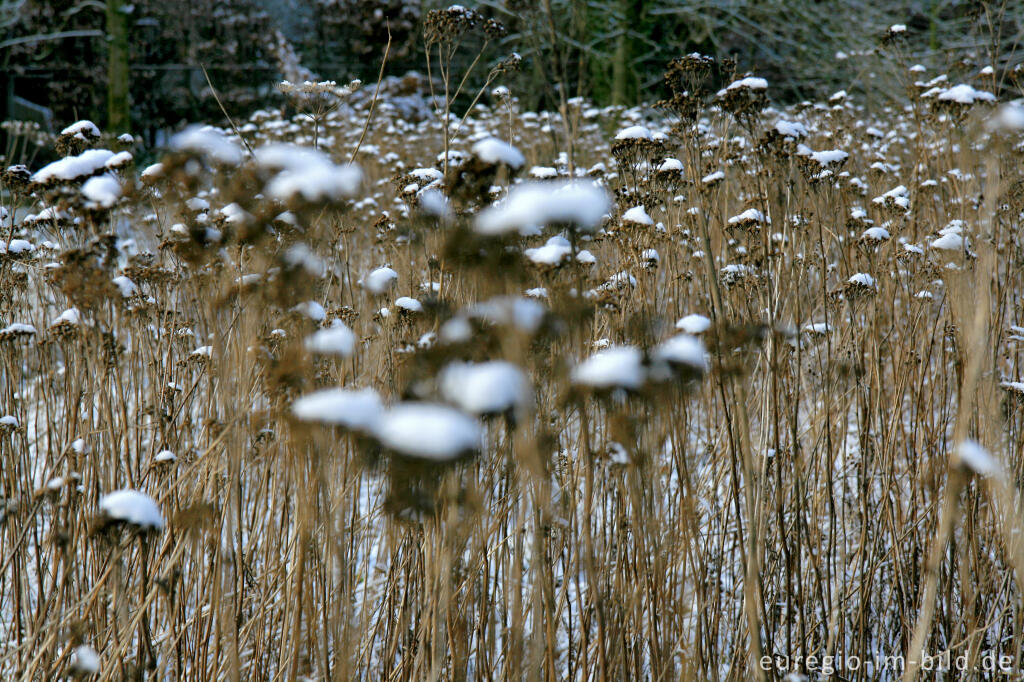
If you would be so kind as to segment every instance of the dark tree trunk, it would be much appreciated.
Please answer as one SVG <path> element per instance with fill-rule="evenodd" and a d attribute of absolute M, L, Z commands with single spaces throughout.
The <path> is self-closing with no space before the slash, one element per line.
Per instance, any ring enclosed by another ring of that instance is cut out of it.
<path fill-rule="evenodd" d="M 129 96 L 130 80 L 128 30 L 128 15 L 125 10 L 124 0 L 107 0 L 106 13 L 108 56 L 107 129 L 114 135 L 130 131 L 130 109 Z"/>

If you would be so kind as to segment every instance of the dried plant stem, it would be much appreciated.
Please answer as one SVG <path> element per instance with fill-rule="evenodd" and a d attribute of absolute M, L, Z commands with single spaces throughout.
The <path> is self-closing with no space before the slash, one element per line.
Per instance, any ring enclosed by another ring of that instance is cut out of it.
<path fill-rule="evenodd" d="M 392 40 L 390 26 L 388 26 L 387 39 L 375 88 L 373 97 L 371 103 L 363 128 L 356 146 L 351 155 L 349 161 L 350 163 L 354 162 L 362 145 L 370 125 L 377 102 L 381 84 L 383 80 L 383 75 L 390 51 Z"/>

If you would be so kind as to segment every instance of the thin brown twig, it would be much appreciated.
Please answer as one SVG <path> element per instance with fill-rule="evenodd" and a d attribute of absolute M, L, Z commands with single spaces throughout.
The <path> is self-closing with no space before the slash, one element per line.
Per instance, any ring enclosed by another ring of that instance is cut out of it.
<path fill-rule="evenodd" d="M 228 121 L 233 131 L 248 151 L 250 155 L 254 155 L 254 151 L 249 143 L 242 135 L 231 117 L 224 106 L 212 82 L 204 65 L 200 63 L 200 67 L 215 99 L 224 115 Z"/>
<path fill-rule="evenodd" d="M 383 77 L 384 70 L 388 59 L 392 38 L 390 30 L 390 25 L 388 22 L 387 27 L 387 33 L 388 37 L 372 101 L 363 129 L 355 149 L 350 158 L 350 163 L 354 161 L 359 151 L 365 137 L 373 115 Z"/>

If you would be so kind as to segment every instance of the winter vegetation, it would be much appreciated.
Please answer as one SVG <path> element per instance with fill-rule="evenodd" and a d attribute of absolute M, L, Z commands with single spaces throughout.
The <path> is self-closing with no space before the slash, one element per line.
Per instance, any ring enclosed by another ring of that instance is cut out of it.
<path fill-rule="evenodd" d="M 502 56 L 490 70 L 455 55 L 503 41 L 536 12 L 509 4 L 424 9 L 417 22 L 422 74 L 393 76 L 385 57 L 375 81 L 317 79 L 282 34 L 274 38 L 281 78 L 263 84 L 276 103 L 251 112 L 226 96 L 209 116 L 155 136 L 70 117 L 51 134 L 5 121 L 14 138 L 0 167 L 0 678 L 32 680 L 817 680 L 1018 679 L 1024 672 L 1024 499 L 1024 242 L 1024 114 L 1016 55 L 995 38 L 941 70 L 910 58 L 915 23 L 887 23 L 871 38 L 875 58 L 899 85 L 880 93 L 862 83 L 799 102 L 756 64 L 691 52 L 663 64 L 657 100 L 608 105 L 584 91 L 568 98 L 567 62 L 533 53 L 559 92 L 539 111 L 516 88 L 522 56 Z"/>

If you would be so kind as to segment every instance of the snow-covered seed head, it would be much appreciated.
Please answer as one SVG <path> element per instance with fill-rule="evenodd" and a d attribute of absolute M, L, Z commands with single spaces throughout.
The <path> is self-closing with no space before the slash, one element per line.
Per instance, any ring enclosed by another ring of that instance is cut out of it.
<path fill-rule="evenodd" d="M 123 525 L 131 528 L 140 533 L 157 532 L 163 530 L 165 523 L 163 516 L 155 500 L 145 493 L 130 489 L 122 489 L 103 495 L 99 501 L 99 507 L 102 523 L 110 526 Z"/>
<path fill-rule="evenodd" d="M 385 409 L 379 394 L 373 389 L 354 389 L 330 388 L 317 391 L 298 398 L 292 405 L 292 414 L 300 421 L 338 427 L 358 432 L 372 434 Z"/>
<path fill-rule="evenodd" d="M 383 295 L 389 292 L 394 286 L 398 279 L 398 273 L 390 267 L 384 266 L 371 271 L 361 282 L 362 286 L 370 293 L 376 295 Z"/>
<path fill-rule="evenodd" d="M 657 346 L 651 353 L 652 361 L 664 363 L 669 366 L 672 370 L 685 378 L 700 378 L 708 371 L 710 366 L 704 344 L 698 337 L 688 334 L 679 334 L 668 339 Z"/>
<path fill-rule="evenodd" d="M 491 361 L 477 364 L 456 362 L 447 365 L 438 376 L 438 384 L 444 398 L 467 412 L 483 416 L 523 411 L 529 404 L 531 393 L 527 377 L 519 367 L 506 361 Z"/>
<path fill-rule="evenodd" d="M 623 389 L 636 391 L 641 389 L 647 377 L 647 371 L 644 365 L 644 357 L 641 350 L 632 346 L 613 346 L 597 352 L 579 364 L 572 372 L 572 379 L 575 384 L 595 390 L 604 390 Z"/>
<path fill-rule="evenodd" d="M 100 658 L 96 651 L 90 646 L 85 644 L 81 644 L 74 648 L 71 654 L 69 664 L 69 668 L 73 675 L 83 677 L 87 677 L 95 675 L 100 672 Z"/>
<path fill-rule="evenodd" d="M 716 93 L 716 101 L 723 110 L 732 114 L 739 119 L 753 117 L 760 113 L 767 105 L 767 93 L 768 83 L 764 78 L 748 76 L 734 81 Z"/>
<path fill-rule="evenodd" d="M 383 412 L 374 427 L 374 435 L 384 448 L 403 457 L 440 463 L 452 461 L 479 450 L 482 444 L 482 429 L 476 420 L 458 409 L 437 403 L 407 402 L 397 404 Z"/>

